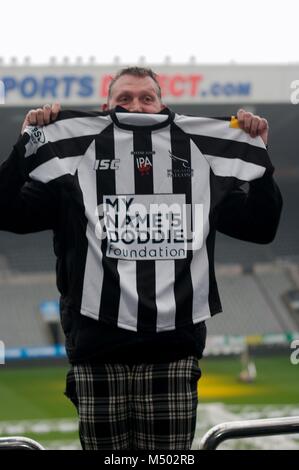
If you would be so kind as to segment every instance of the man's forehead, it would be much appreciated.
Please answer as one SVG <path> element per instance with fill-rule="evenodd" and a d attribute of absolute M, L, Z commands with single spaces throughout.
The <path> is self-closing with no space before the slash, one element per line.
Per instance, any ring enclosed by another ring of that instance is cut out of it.
<path fill-rule="evenodd" d="M 155 83 L 152 78 L 147 76 L 145 77 L 137 77 L 128 75 L 124 75 L 119 78 L 114 84 L 112 88 L 112 92 L 117 93 L 125 91 L 131 91 L 134 89 L 140 89 L 157 93 L 157 88 Z"/>

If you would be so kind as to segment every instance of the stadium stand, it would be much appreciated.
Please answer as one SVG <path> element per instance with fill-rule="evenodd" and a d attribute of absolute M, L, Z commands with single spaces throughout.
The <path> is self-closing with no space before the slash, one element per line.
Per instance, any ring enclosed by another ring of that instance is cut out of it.
<path fill-rule="evenodd" d="M 25 235 L 10 234 L 0 231 L 0 263 L 3 259 L 3 268 L 9 269 L 14 272 L 34 272 L 36 271 L 47 272 L 55 270 L 55 257 L 52 246 L 52 233 L 49 231 Z"/>
<path fill-rule="evenodd" d="M 255 268 L 255 275 L 254 273 L 255 280 L 260 290 L 266 298 L 274 316 L 275 316 L 281 327 L 285 331 L 292 331 L 298 329 L 298 324 L 294 321 L 286 307 L 285 303 L 283 301 L 283 296 L 286 292 L 295 287 L 292 279 L 290 275 L 288 267 L 284 269 L 277 267 L 279 266 L 267 265 L 261 266 L 257 265 Z"/>
<path fill-rule="evenodd" d="M 51 339 L 48 328 L 43 319 L 39 310 L 40 303 L 45 299 L 56 299 L 58 294 L 55 284 L 55 277 L 53 273 L 47 274 L 37 272 L 32 275 L 18 275 L 14 274 L 0 279 L 0 296 L 1 300 L 0 315 L 0 326 L 1 338 L 7 348 L 26 346 L 39 346 L 51 344 Z"/>
<path fill-rule="evenodd" d="M 218 266 L 218 285 L 224 313 L 217 315 L 212 319 L 207 321 L 208 331 L 210 335 L 252 335 L 275 334 L 296 330 L 296 325 L 292 320 L 288 311 L 281 299 L 281 294 L 293 286 L 292 282 L 288 279 L 287 268 L 276 266 L 271 263 L 264 265 L 265 272 L 261 272 L 261 268 L 257 266 L 252 273 L 244 273 L 240 267 L 236 270 L 226 265 L 222 266 Z"/>

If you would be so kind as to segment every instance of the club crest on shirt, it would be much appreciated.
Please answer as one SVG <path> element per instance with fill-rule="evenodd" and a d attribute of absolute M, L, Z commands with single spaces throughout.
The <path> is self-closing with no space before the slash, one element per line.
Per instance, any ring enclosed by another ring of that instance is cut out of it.
<path fill-rule="evenodd" d="M 173 159 L 173 166 L 171 169 L 167 169 L 167 176 L 170 177 L 192 177 L 193 175 L 193 170 L 190 166 L 190 164 L 187 159 L 174 155 L 169 149 L 168 154 L 172 161 Z"/>

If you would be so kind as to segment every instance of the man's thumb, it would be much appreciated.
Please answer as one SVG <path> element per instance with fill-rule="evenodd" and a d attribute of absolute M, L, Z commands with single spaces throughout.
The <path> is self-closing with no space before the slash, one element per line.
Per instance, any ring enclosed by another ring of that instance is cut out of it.
<path fill-rule="evenodd" d="M 61 106 L 60 103 L 56 102 L 52 105 L 51 115 L 51 119 L 52 121 L 56 119 L 58 115 L 58 114 L 61 110 Z"/>

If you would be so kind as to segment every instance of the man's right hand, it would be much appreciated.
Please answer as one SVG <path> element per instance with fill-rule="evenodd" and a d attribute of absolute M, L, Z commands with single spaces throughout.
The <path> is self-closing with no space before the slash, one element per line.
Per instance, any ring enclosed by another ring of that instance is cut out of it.
<path fill-rule="evenodd" d="M 56 120 L 58 114 L 61 109 L 60 103 L 55 103 L 51 105 L 49 104 L 44 105 L 43 108 L 33 109 L 28 112 L 23 123 L 22 127 L 21 134 L 23 134 L 26 127 L 29 126 L 41 126 L 46 125 Z"/>

